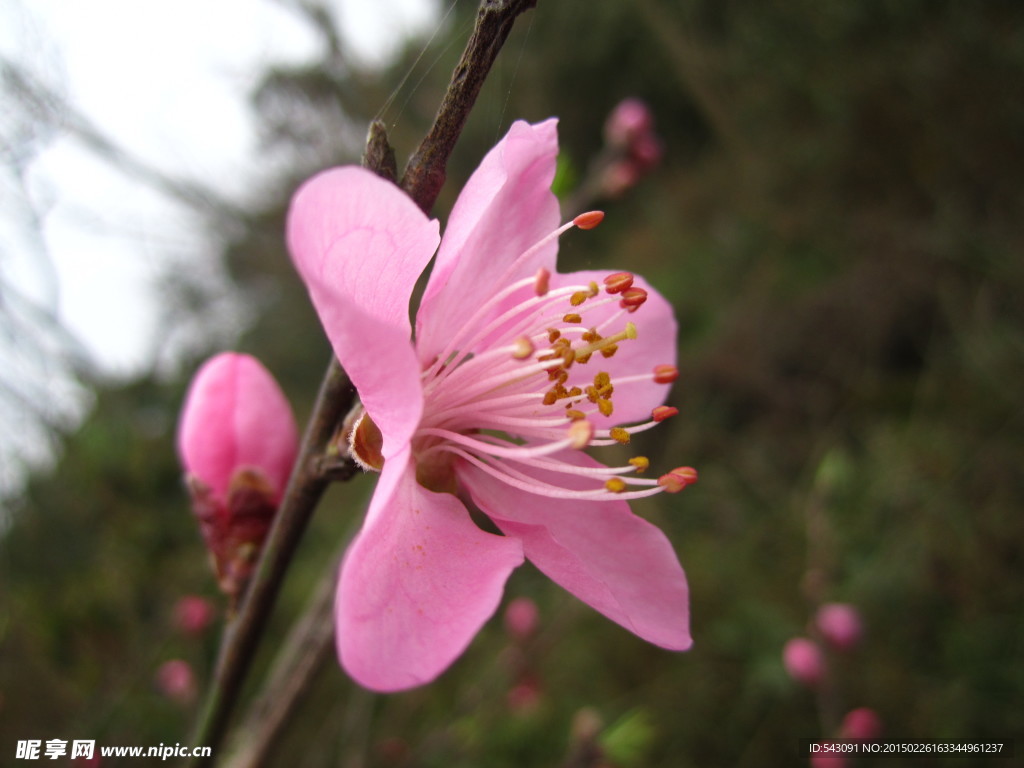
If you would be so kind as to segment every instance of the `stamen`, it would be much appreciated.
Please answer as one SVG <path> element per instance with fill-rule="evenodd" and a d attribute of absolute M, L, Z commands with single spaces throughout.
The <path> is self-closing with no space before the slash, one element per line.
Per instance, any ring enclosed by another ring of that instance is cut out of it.
<path fill-rule="evenodd" d="M 645 472 L 649 467 L 649 458 L 642 456 L 638 456 L 629 459 L 627 462 L 635 467 L 638 474 Z"/>
<path fill-rule="evenodd" d="M 659 478 L 657 482 L 667 493 L 677 493 L 687 486 L 696 482 L 698 478 L 698 473 L 693 467 L 681 467 L 675 469 Z"/>
<path fill-rule="evenodd" d="M 679 373 L 677 368 L 673 365 L 661 364 L 655 366 L 653 371 L 655 383 L 664 384 L 669 384 L 674 382 L 678 379 Z"/>
<path fill-rule="evenodd" d="M 620 478 L 614 477 L 608 479 L 605 483 L 605 488 L 609 491 L 616 494 L 622 493 L 627 487 L 625 482 Z"/>
<path fill-rule="evenodd" d="M 535 292 L 538 297 L 543 297 L 548 293 L 550 286 L 550 271 L 543 267 L 540 267 L 536 273 L 534 285 Z"/>
<path fill-rule="evenodd" d="M 602 222 L 605 215 L 604 212 L 595 210 L 583 213 L 574 218 L 573 223 L 579 228 L 583 230 L 590 230 L 596 227 Z"/>
<path fill-rule="evenodd" d="M 678 414 L 678 409 L 674 407 L 662 405 L 653 409 L 651 417 L 656 422 L 661 422 Z"/>
<path fill-rule="evenodd" d="M 613 427 L 610 431 L 611 438 L 620 444 L 627 445 L 630 443 L 630 434 L 626 429 L 619 427 Z"/>
<path fill-rule="evenodd" d="M 604 278 L 604 283 L 609 294 L 617 294 L 621 293 L 632 286 L 634 277 L 630 272 L 618 272 Z"/>
<path fill-rule="evenodd" d="M 514 347 L 515 348 L 512 354 L 512 357 L 519 360 L 526 359 L 533 355 L 535 348 L 530 339 L 526 337 L 521 337 L 515 341 Z"/>
<path fill-rule="evenodd" d="M 647 297 L 647 293 L 644 289 L 637 287 L 629 287 L 622 292 L 622 298 L 619 305 L 631 313 L 639 309 L 646 301 Z"/>

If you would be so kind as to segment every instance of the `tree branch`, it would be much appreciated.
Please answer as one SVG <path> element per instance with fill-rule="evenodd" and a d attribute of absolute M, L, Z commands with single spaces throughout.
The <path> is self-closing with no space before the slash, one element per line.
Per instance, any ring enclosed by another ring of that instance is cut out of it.
<path fill-rule="evenodd" d="M 477 16 L 476 25 L 453 75 L 432 127 L 410 160 L 402 178 L 401 185 L 425 213 L 430 213 L 446 178 L 446 165 L 484 82 L 517 17 L 536 5 L 536 0 L 482 0 Z"/>

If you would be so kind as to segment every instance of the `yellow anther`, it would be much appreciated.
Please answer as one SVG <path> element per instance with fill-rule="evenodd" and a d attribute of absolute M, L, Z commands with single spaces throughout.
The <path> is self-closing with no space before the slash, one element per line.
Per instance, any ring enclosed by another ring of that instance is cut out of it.
<path fill-rule="evenodd" d="M 548 339 L 549 343 L 553 344 L 560 338 L 561 334 L 560 330 L 548 328 Z"/>
<path fill-rule="evenodd" d="M 570 296 L 570 304 L 575 307 L 579 306 L 587 300 L 591 295 L 584 291 L 578 291 Z"/>
<path fill-rule="evenodd" d="M 560 384 L 563 384 L 567 381 L 569 373 L 564 369 L 560 367 L 548 371 L 549 380 L 556 381 Z"/>
<path fill-rule="evenodd" d="M 595 281 L 590 281 L 588 288 L 589 296 L 594 297 L 598 295 L 600 291 L 599 287 Z"/>
<path fill-rule="evenodd" d="M 580 314 L 574 313 L 568 313 L 563 316 L 563 321 L 567 323 L 575 324 L 582 323 L 582 318 Z"/>
<path fill-rule="evenodd" d="M 607 417 L 612 415 L 613 410 L 613 405 L 612 401 L 604 398 L 599 398 L 597 401 L 598 408 L 601 414 Z"/>
<path fill-rule="evenodd" d="M 573 386 L 565 395 L 570 398 L 578 398 L 582 396 L 583 392 L 581 388 L 577 386 Z"/>
<path fill-rule="evenodd" d="M 610 431 L 611 438 L 621 444 L 626 445 L 630 444 L 630 434 L 626 429 L 619 427 L 613 427 Z"/>
<path fill-rule="evenodd" d="M 591 329 L 586 331 L 581 335 L 582 341 L 589 343 L 593 343 L 601 340 L 602 337 L 597 333 L 596 329 Z"/>
<path fill-rule="evenodd" d="M 582 412 L 578 410 L 572 409 L 566 409 L 566 416 L 572 421 L 580 421 L 585 419 L 586 415 Z"/>
<path fill-rule="evenodd" d="M 544 394 L 543 400 L 543 404 L 548 406 L 552 405 L 557 401 L 558 397 L 554 390 L 550 390 Z"/>
<path fill-rule="evenodd" d="M 650 463 L 648 458 L 643 456 L 638 456 L 629 459 L 629 463 L 635 467 L 637 474 L 640 474 L 649 468 Z"/>
<path fill-rule="evenodd" d="M 588 363 L 591 357 L 592 353 L 587 353 L 582 355 L 578 354 L 575 355 L 575 360 L 581 364 L 585 364 Z"/>
<path fill-rule="evenodd" d="M 607 359 L 612 357 L 617 352 L 618 348 L 617 344 L 612 344 L 602 348 L 600 352 L 602 356 Z"/>
<path fill-rule="evenodd" d="M 635 324 L 631 322 L 627 322 L 625 328 L 626 339 L 627 338 L 632 340 L 637 338 L 637 330 Z"/>
<path fill-rule="evenodd" d="M 592 403 L 597 403 L 599 396 L 596 388 L 592 385 L 585 387 L 585 392 L 588 400 Z"/>
<path fill-rule="evenodd" d="M 524 336 L 516 340 L 512 357 L 515 359 L 525 359 L 530 357 L 534 353 L 535 348 L 531 340 Z"/>
<path fill-rule="evenodd" d="M 614 477 L 608 479 L 605 483 L 605 488 L 612 493 L 621 493 L 626 490 L 627 486 L 625 482 L 620 478 Z"/>

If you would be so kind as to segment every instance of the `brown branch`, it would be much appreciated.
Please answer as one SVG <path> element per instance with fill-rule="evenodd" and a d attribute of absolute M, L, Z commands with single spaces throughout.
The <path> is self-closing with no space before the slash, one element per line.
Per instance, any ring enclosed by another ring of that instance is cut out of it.
<path fill-rule="evenodd" d="M 344 479 L 349 468 L 331 463 L 327 447 L 341 421 L 354 402 L 355 393 L 347 376 L 333 358 L 320 389 L 298 459 L 257 568 L 236 619 L 225 630 L 212 686 L 192 744 L 210 747 L 215 754 L 222 742 L 246 676 L 295 550 L 326 487 L 334 480 Z M 406 168 L 402 186 L 422 210 L 429 213 L 443 184 L 447 162 L 482 85 L 517 16 L 535 6 L 536 0 L 482 0 L 475 28 L 451 80 L 433 126 Z M 380 123 L 371 124 L 364 164 L 384 176 L 395 178 L 394 157 Z M 192 758 L 191 766 L 210 765 L 214 758 Z"/>
<path fill-rule="evenodd" d="M 475 28 L 457 65 L 432 127 L 410 160 L 402 178 L 401 185 L 425 213 L 429 214 L 445 181 L 447 160 L 450 156 L 483 84 L 517 17 L 536 5 L 536 0 L 482 0 L 478 13 Z"/>

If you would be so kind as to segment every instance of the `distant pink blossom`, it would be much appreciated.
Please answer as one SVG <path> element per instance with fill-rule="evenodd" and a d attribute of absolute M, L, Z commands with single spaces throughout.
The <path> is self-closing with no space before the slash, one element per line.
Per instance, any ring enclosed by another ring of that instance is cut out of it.
<path fill-rule="evenodd" d="M 810 687 L 817 686 L 824 674 L 824 660 L 820 649 L 816 643 L 808 638 L 798 637 L 788 640 L 783 649 L 783 663 L 790 676 L 795 680 Z"/>
<path fill-rule="evenodd" d="M 650 463 L 638 455 L 622 466 L 604 467 L 581 450 L 589 446 L 614 445 L 676 413 L 662 404 L 675 377 L 676 324 L 670 304 L 637 275 L 599 271 L 559 274 L 554 270 L 560 233 L 597 226 L 602 214 L 585 214 L 560 227 L 558 203 L 551 191 L 557 153 L 556 121 L 514 124 L 471 177 L 451 212 L 445 236 L 398 187 L 359 167 L 328 170 L 303 185 L 292 202 L 288 223 L 289 248 L 336 354 L 358 390 L 364 411 L 348 434 L 352 454 L 364 467 L 381 473 L 362 528 L 343 559 L 336 601 L 337 644 L 342 665 L 361 685 L 385 692 L 429 683 L 460 655 L 480 627 L 497 609 L 507 576 L 526 558 L 573 594 L 641 637 L 668 649 L 690 647 L 687 584 L 671 544 L 656 527 L 631 513 L 627 501 L 665 491 L 678 491 L 696 480 L 696 472 L 685 466 L 651 479 L 638 476 Z M 408 311 L 413 288 L 436 249 L 437 257 L 416 316 L 414 341 Z M 503 536 L 478 528 L 467 510 L 467 502 L 483 511 Z"/>
<path fill-rule="evenodd" d="M 635 141 L 650 134 L 653 129 L 653 117 L 649 108 L 645 102 L 635 97 L 631 97 L 622 100 L 613 108 L 606 119 L 604 131 L 606 144 L 614 147 L 629 148 Z"/>
<path fill-rule="evenodd" d="M 840 730 L 841 738 L 864 740 L 876 740 L 882 735 L 883 727 L 881 719 L 873 709 L 866 707 L 862 707 L 849 711 L 844 718 Z"/>
<path fill-rule="evenodd" d="M 298 434 L 290 406 L 271 374 L 253 356 L 223 352 L 204 363 L 194 376 L 185 399 L 179 424 L 178 448 L 192 500 L 192 506 L 215 565 L 221 589 L 234 600 L 241 591 L 251 571 L 284 490 L 297 453 Z"/>
<path fill-rule="evenodd" d="M 156 673 L 156 683 L 159 690 L 168 698 L 180 704 L 190 704 L 197 696 L 197 685 L 191 665 L 180 659 L 172 659 L 161 664 Z"/>
<path fill-rule="evenodd" d="M 810 768 L 844 768 L 849 764 L 849 760 L 844 754 L 837 752 L 819 752 L 821 753 L 812 754 L 809 760 Z M 823 745 L 830 745 L 832 742 L 823 742 Z"/>
<path fill-rule="evenodd" d="M 179 631 L 187 635 L 200 635 L 207 629 L 214 619 L 215 613 L 213 605 L 205 598 L 198 595 L 185 595 L 176 602 L 174 608 L 174 624 Z"/>
<path fill-rule="evenodd" d="M 524 640 L 534 633 L 537 627 L 539 615 L 538 607 L 532 599 L 525 597 L 518 597 L 511 601 L 506 608 L 504 616 L 505 626 L 510 635 L 519 640 Z"/>
<path fill-rule="evenodd" d="M 853 649 L 860 643 L 863 633 L 863 627 L 860 615 L 854 606 L 844 603 L 830 603 L 821 606 L 816 615 L 816 622 L 818 629 L 825 641 L 835 648 L 842 651 L 849 651 Z"/>

